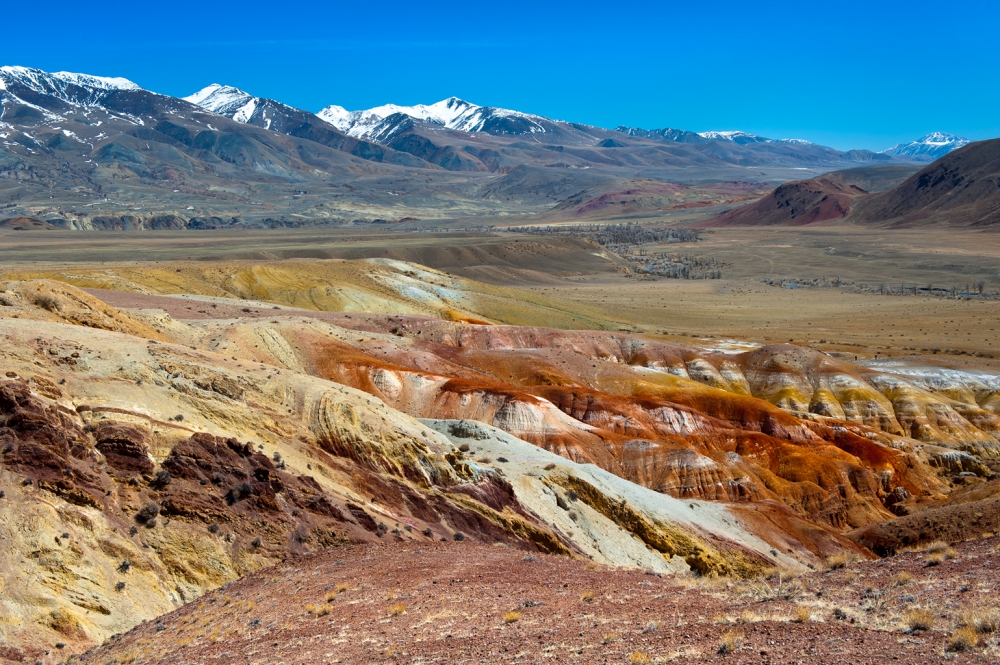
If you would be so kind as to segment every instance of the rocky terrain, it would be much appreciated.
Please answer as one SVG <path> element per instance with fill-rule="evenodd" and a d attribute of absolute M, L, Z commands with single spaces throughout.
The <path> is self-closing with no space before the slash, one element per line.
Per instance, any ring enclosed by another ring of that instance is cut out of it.
<path fill-rule="evenodd" d="M 188 663 L 208 661 L 239 652 L 250 662 L 542 662 L 548 659 L 579 663 L 778 663 L 993 662 L 997 655 L 997 613 L 990 600 L 997 586 L 991 571 L 1000 556 L 995 538 L 948 551 L 945 562 L 931 566 L 935 552 L 912 552 L 881 562 L 834 562 L 827 571 L 748 582 L 696 579 L 613 569 L 545 555 L 528 555 L 506 547 L 469 543 L 351 547 L 288 560 L 237 581 L 155 621 L 148 622 L 72 662 Z"/>
<path fill-rule="evenodd" d="M 865 368 L 804 347 L 780 344 L 734 353 L 629 335 L 558 300 L 478 283 L 398 260 L 372 260 L 219 266 L 79 268 L 48 273 L 62 282 L 9 273 L 0 287 L 0 419 L 0 541 L 3 545 L 3 657 L 16 661 L 77 653 L 234 580 L 296 556 L 351 544 L 437 549 L 441 540 L 517 558 L 558 555 L 586 575 L 571 559 L 668 575 L 750 579 L 820 570 L 832 559 L 861 560 L 958 537 L 948 516 L 964 516 L 982 533 L 994 531 L 999 383 L 980 375 L 934 375 Z M 563 329 L 527 325 L 547 319 Z M 938 653 L 941 641 L 920 643 Z"/>

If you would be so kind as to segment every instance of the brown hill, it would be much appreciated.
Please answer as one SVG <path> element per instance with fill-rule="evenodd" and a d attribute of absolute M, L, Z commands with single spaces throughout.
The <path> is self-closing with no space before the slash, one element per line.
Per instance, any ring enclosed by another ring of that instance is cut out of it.
<path fill-rule="evenodd" d="M 861 223 L 906 226 L 939 223 L 958 226 L 990 226 L 1000 223 L 1000 138 L 970 144 L 943 157 L 892 189 L 867 198 L 852 211 L 851 220 Z"/>
<path fill-rule="evenodd" d="M 26 217 L 16 217 L 14 218 L 0 219 L 0 228 L 15 230 L 53 230 L 58 228 L 44 221 L 38 219 Z"/>
<path fill-rule="evenodd" d="M 749 226 L 804 225 L 846 217 L 855 201 L 867 192 L 856 185 L 844 184 L 837 179 L 824 177 L 816 179 L 790 182 L 778 187 L 769 195 L 752 204 L 731 210 L 708 222 L 704 226 Z"/>

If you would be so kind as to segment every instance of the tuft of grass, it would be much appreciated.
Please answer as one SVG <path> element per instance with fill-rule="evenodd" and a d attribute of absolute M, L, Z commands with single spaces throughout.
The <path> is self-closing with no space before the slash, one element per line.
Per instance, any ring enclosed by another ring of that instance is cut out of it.
<path fill-rule="evenodd" d="M 390 616 L 397 616 L 403 614 L 406 610 L 405 606 L 401 603 L 397 603 L 390 606 L 389 610 Z"/>
<path fill-rule="evenodd" d="M 503 615 L 503 621 L 508 624 L 516 623 L 521 617 L 521 613 L 513 610 L 508 612 Z"/>
<path fill-rule="evenodd" d="M 338 594 L 336 591 L 331 591 L 333 592 L 328 593 L 325 597 L 326 602 L 329 603 L 333 601 L 337 598 Z"/>
<path fill-rule="evenodd" d="M 933 628 L 936 618 L 934 614 L 928 610 L 924 609 L 916 609 L 908 612 L 904 618 L 905 625 L 912 631 L 928 631 Z"/>
<path fill-rule="evenodd" d="M 812 612 L 807 606 L 799 605 L 796 609 L 793 615 L 792 621 L 796 623 L 805 623 L 811 620 L 812 616 Z"/>
<path fill-rule="evenodd" d="M 305 605 L 305 609 L 307 613 L 313 613 L 316 611 L 317 607 L 315 604 L 311 603 Z"/>
<path fill-rule="evenodd" d="M 925 564 L 927 567 L 931 567 L 939 565 L 945 561 L 953 559 L 957 556 L 957 552 L 954 548 L 948 547 L 942 550 L 935 550 L 929 553 L 925 560 Z"/>
<path fill-rule="evenodd" d="M 594 592 L 590 591 L 587 591 L 580 594 L 580 600 L 583 602 L 590 602 L 594 600 L 596 596 Z"/>
<path fill-rule="evenodd" d="M 1000 628 L 1000 611 L 994 608 L 982 607 L 963 612 L 960 617 L 959 626 L 969 626 L 979 634 L 989 634 L 997 632 Z"/>
<path fill-rule="evenodd" d="M 970 626 L 964 626 L 958 628 L 946 639 L 946 649 L 951 652 L 960 652 L 969 651 L 975 648 L 980 642 L 980 637 L 978 632 Z"/>
<path fill-rule="evenodd" d="M 856 562 L 860 560 L 860 557 L 854 552 L 844 551 L 831 556 L 826 559 L 826 566 L 828 570 L 837 570 L 845 568 L 848 564 Z"/>
<path fill-rule="evenodd" d="M 342 593 L 347 591 L 349 589 L 349 585 L 345 583 L 341 583 L 335 587 L 335 591 L 338 593 Z"/>
<path fill-rule="evenodd" d="M 742 648 L 744 637 L 743 631 L 730 629 L 724 632 L 720 637 L 718 653 L 724 655 L 736 652 Z"/>
<path fill-rule="evenodd" d="M 332 607 L 328 604 L 324 604 L 324 605 L 316 609 L 315 613 L 317 617 L 322 617 L 327 615 L 331 613 Z"/>
<path fill-rule="evenodd" d="M 602 634 L 601 643 L 605 645 L 618 641 L 618 637 L 617 633 L 613 632 L 606 632 Z"/>
<path fill-rule="evenodd" d="M 894 577 L 894 584 L 897 586 L 904 586 L 908 584 L 914 580 L 914 576 L 906 571 L 901 571 Z"/>
<path fill-rule="evenodd" d="M 654 662 L 653 657 L 646 653 L 641 651 L 634 651 L 629 655 L 628 662 L 632 665 L 648 665 Z"/>

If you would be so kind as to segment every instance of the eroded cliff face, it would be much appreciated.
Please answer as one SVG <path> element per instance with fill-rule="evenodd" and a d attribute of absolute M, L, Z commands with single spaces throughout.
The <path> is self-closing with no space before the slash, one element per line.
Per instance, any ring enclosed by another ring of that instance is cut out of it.
<path fill-rule="evenodd" d="M 0 509 L 0 577 L 3 587 L 0 641 L 28 659 L 61 642 L 76 651 L 287 556 L 358 541 L 463 539 L 669 572 L 694 569 L 707 574 L 752 574 L 772 566 L 799 569 L 855 545 L 832 529 L 812 522 L 776 498 L 743 508 L 655 491 L 633 484 L 657 458 L 624 454 L 670 438 L 677 468 L 697 467 L 703 457 L 720 467 L 718 479 L 737 475 L 706 445 L 692 443 L 695 432 L 717 426 L 739 435 L 739 428 L 687 406 L 669 405 L 675 415 L 649 416 L 647 405 L 632 414 L 649 439 L 619 433 L 604 420 L 590 426 L 533 388 L 502 381 L 442 352 L 449 345 L 419 343 L 391 331 L 343 327 L 284 313 L 265 319 L 195 325 L 152 312 L 117 310 L 69 286 L 38 282 L 0 284 Z M 785 424 L 747 433 L 752 438 L 786 432 L 821 445 L 824 437 L 776 408 L 766 407 Z M 417 421 L 425 407 L 445 419 Z M 470 414 L 498 428 L 455 418 Z M 451 368 L 453 376 L 427 371 Z"/>
<path fill-rule="evenodd" d="M 301 319 L 274 324 L 212 323 L 211 343 L 245 352 L 269 353 L 259 341 L 262 326 L 285 341 L 270 347 L 294 349 L 295 367 L 370 392 L 394 407 L 418 417 L 469 419 L 485 422 L 571 460 L 596 465 L 632 482 L 678 497 L 740 502 L 776 500 L 802 516 L 844 530 L 888 519 L 902 496 L 930 495 L 947 487 L 940 471 L 961 472 L 980 455 L 995 455 L 996 440 L 959 413 L 962 407 L 952 398 L 908 382 L 903 377 L 875 372 L 799 347 L 781 345 L 734 356 L 611 333 L 465 324 L 425 318 L 344 315 L 332 322 Z M 933 413 L 933 426 L 905 428 L 899 423 L 928 422 Z M 980 407 L 980 424 L 996 417 Z"/>

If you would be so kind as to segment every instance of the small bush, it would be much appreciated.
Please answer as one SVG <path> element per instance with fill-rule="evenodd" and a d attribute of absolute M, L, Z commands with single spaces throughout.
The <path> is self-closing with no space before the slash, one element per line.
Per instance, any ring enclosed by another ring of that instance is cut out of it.
<path fill-rule="evenodd" d="M 947 639 L 946 644 L 948 652 L 959 652 L 970 651 L 978 645 L 980 640 L 979 634 L 971 627 L 965 626 L 956 629 Z"/>
<path fill-rule="evenodd" d="M 324 605 L 316 609 L 315 613 L 317 617 L 322 617 L 327 615 L 331 613 L 332 607 L 328 604 L 324 604 Z"/>
<path fill-rule="evenodd" d="M 733 653 L 741 649 L 743 644 L 744 636 L 744 632 L 737 630 L 726 630 L 720 637 L 718 653 L 723 655 Z"/>
<path fill-rule="evenodd" d="M 904 586 L 908 584 L 913 581 L 914 577 L 913 575 L 906 571 L 900 571 L 895 577 L 894 582 L 896 586 Z"/>
<path fill-rule="evenodd" d="M 217 523 L 213 523 L 209 525 L 208 530 L 211 534 L 218 534 L 220 530 L 220 528 L 218 524 Z"/>
<path fill-rule="evenodd" d="M 590 591 L 587 591 L 580 594 L 580 600 L 583 602 L 589 602 L 593 601 L 596 596 L 594 592 Z"/>
<path fill-rule="evenodd" d="M 169 485 L 172 479 L 170 473 L 166 469 L 162 469 L 157 472 L 151 484 L 155 489 L 162 489 Z"/>
<path fill-rule="evenodd" d="M 155 522 L 155 518 L 159 515 L 160 507 L 154 502 L 149 502 L 138 511 L 133 519 L 142 524 L 145 524 L 151 521 Z"/>
<path fill-rule="evenodd" d="M 634 651 L 629 656 L 628 662 L 632 665 L 647 665 L 654 662 L 653 657 L 641 651 Z"/>
<path fill-rule="evenodd" d="M 905 625 L 912 631 L 928 631 L 932 629 L 936 620 L 935 614 L 925 609 L 915 609 L 907 613 L 904 619 Z"/>
<path fill-rule="evenodd" d="M 48 294 L 39 293 L 34 296 L 34 304 L 41 308 L 51 312 L 59 312 L 59 304 L 56 298 Z"/>
<path fill-rule="evenodd" d="M 811 620 L 812 616 L 812 612 L 808 607 L 799 605 L 796 609 L 793 615 L 793 622 L 798 623 L 805 623 Z"/>
<path fill-rule="evenodd" d="M 259 537 L 255 537 L 251 542 L 251 546 L 255 548 L 257 548 L 261 547 L 262 543 L 262 539 Z"/>
<path fill-rule="evenodd" d="M 466 538 L 464 534 L 460 532 L 456 532 L 453 536 L 454 541 L 464 541 L 465 539 Z"/>
<path fill-rule="evenodd" d="M 606 645 L 618 641 L 618 635 L 613 632 L 605 632 L 602 636 L 601 643 Z"/>
<path fill-rule="evenodd" d="M 243 482 L 230 489 L 226 496 L 226 500 L 229 505 L 231 505 L 250 497 L 253 493 L 253 488 L 251 484 L 247 482 Z"/>
<path fill-rule="evenodd" d="M 389 611 L 390 616 L 397 616 L 403 614 L 405 611 L 405 607 L 402 603 L 397 603 L 390 606 Z"/>
<path fill-rule="evenodd" d="M 463 452 L 464 453 L 469 452 L 471 448 L 469 444 L 465 443 L 464 443 L 459 446 L 459 451 Z"/>
<path fill-rule="evenodd" d="M 516 623 L 521 617 L 520 612 L 516 611 L 509 611 L 503 615 L 503 621 L 508 624 Z"/>

